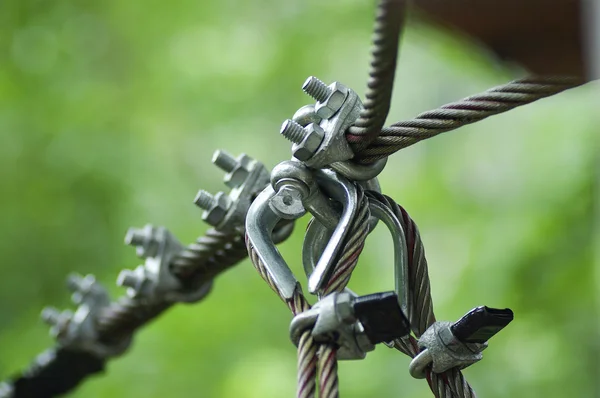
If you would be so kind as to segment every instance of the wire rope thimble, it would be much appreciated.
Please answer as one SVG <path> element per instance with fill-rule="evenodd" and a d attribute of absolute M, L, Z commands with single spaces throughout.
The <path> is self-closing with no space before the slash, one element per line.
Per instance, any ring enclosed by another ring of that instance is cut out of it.
<path fill-rule="evenodd" d="M 394 273 L 395 293 L 397 296 L 399 304 L 405 317 L 408 317 L 409 299 L 408 272 L 408 253 L 405 234 L 401 223 L 388 206 L 373 198 L 369 198 L 369 205 L 371 216 L 383 222 L 391 233 L 394 245 Z M 315 283 L 315 287 L 319 288 L 327 282 L 326 276 L 328 272 L 323 272 L 319 274 L 315 274 L 318 267 L 327 260 L 325 249 L 328 244 L 327 237 L 332 236 L 330 230 L 323 224 L 319 222 L 312 222 L 307 229 L 303 246 L 303 263 L 306 274 L 313 278 L 313 275 L 321 276 L 320 283 Z"/>
<path fill-rule="evenodd" d="M 480 306 L 472 310 L 455 322 L 435 322 L 427 329 L 419 339 L 419 346 L 421 351 L 411 362 L 409 366 L 409 373 L 416 378 L 425 378 L 428 366 L 435 373 L 441 373 L 456 367 L 461 369 L 471 365 L 482 359 L 482 352 L 487 346 L 487 341 L 510 323 L 515 318 L 511 309 L 495 309 L 484 306 Z"/>

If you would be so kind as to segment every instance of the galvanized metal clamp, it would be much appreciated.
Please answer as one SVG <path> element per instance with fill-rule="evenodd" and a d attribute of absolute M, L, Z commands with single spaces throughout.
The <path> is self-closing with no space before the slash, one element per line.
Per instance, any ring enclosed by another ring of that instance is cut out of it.
<path fill-rule="evenodd" d="M 115 342 L 105 343 L 99 341 L 96 326 L 97 319 L 101 310 L 110 304 L 110 296 L 104 287 L 96 281 L 93 275 L 82 276 L 75 274 L 68 276 L 67 287 L 73 292 L 72 301 L 78 306 L 75 312 L 68 310 L 60 311 L 52 307 L 45 307 L 41 315 L 44 322 L 52 326 L 50 332 L 61 347 L 88 352 L 100 358 L 114 357 L 123 354 L 131 344 L 131 336 L 126 336 Z"/>
<path fill-rule="evenodd" d="M 343 360 L 365 359 L 367 353 L 374 350 L 376 344 L 393 340 L 408 335 L 410 331 L 410 325 L 399 305 L 397 295 L 393 292 L 380 293 L 359 297 L 348 291 L 338 293 L 336 292 L 326 296 L 320 300 L 309 310 L 295 316 L 290 325 L 290 335 L 292 342 L 297 345 L 303 332 L 309 329 L 315 341 L 322 343 L 332 343 L 338 346 L 337 353 L 337 358 Z"/>
<path fill-rule="evenodd" d="M 440 373 L 455 367 L 462 369 L 475 363 L 482 359 L 482 352 L 487 346 L 487 341 L 506 326 L 513 320 L 513 312 L 509 309 L 495 309 L 482 306 L 472 310 L 455 323 L 449 322 L 434 322 L 419 339 L 419 345 L 421 352 L 410 362 L 409 371 L 414 378 L 426 378 L 426 368 L 430 367 L 434 373 Z"/>
<path fill-rule="evenodd" d="M 120 272 L 117 280 L 117 284 L 128 288 L 128 295 L 147 298 L 152 300 L 172 302 L 196 302 L 202 299 L 209 293 L 212 286 L 212 280 L 194 289 L 185 289 L 178 278 L 173 275 L 169 267 L 172 259 L 184 249 L 181 243 L 164 227 L 155 227 L 147 224 L 143 229 L 131 228 L 128 232 L 125 239 L 127 244 L 135 246 L 137 255 L 145 260 L 145 263 L 132 270 L 127 269 Z"/>
<path fill-rule="evenodd" d="M 357 93 L 339 82 L 334 82 L 328 86 L 316 77 L 310 76 L 301 87 L 305 92 L 317 101 L 314 105 L 310 104 L 299 109 L 290 120 L 285 121 L 281 129 L 281 134 L 294 143 L 292 147 L 293 156 L 310 167 L 315 169 L 329 167 L 333 169 L 345 177 L 355 181 L 364 181 L 374 178 L 382 171 L 386 164 L 387 158 L 382 159 L 371 165 L 364 166 L 350 162 L 354 155 L 346 139 L 345 132 L 358 118 L 363 107 L 362 103 Z"/>
<path fill-rule="evenodd" d="M 243 153 L 236 158 L 222 150 L 216 150 L 211 161 L 218 167 L 226 172 L 224 182 L 231 190 L 228 195 L 224 192 L 218 192 L 215 196 L 204 190 L 200 190 L 193 203 L 204 210 L 202 219 L 217 230 L 224 232 L 243 232 L 246 215 L 254 198 L 269 184 L 269 172 L 263 164 Z"/>

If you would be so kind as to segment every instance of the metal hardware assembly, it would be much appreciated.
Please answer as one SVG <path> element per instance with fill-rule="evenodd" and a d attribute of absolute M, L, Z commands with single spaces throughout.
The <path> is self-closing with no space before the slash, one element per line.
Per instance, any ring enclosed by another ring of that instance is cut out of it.
<path fill-rule="evenodd" d="M 245 154 L 239 156 L 235 158 L 227 152 L 222 150 L 216 150 L 211 161 L 218 167 L 226 172 L 224 182 L 231 190 L 229 194 L 222 192 L 213 195 L 203 189 L 199 191 L 194 201 L 196 205 L 204 210 L 202 217 L 204 221 L 213 226 L 220 231 L 230 232 L 234 231 L 243 232 L 245 218 L 252 201 L 269 183 L 269 172 L 263 164 Z"/>
<path fill-rule="evenodd" d="M 133 332 L 177 302 L 198 302 L 209 293 L 215 276 L 248 256 L 261 276 L 279 295 L 294 315 L 290 328 L 290 338 L 298 347 L 298 398 L 314 397 L 318 386 L 319 398 L 339 398 L 336 359 L 362 359 L 381 342 L 413 357 L 408 370 L 413 377 L 425 378 L 436 397 L 471 398 L 476 397 L 460 370 L 480 360 L 488 340 L 512 321 L 513 311 L 478 306 L 456 322 L 435 322 L 425 249 L 416 225 L 405 209 L 381 192 L 377 176 L 385 168 L 388 155 L 417 142 L 583 84 L 579 77 L 533 76 L 503 85 L 384 128 L 391 101 L 399 39 L 408 2 L 401 0 L 381 0 L 378 5 L 367 89 L 363 103 L 355 91 L 336 81 L 329 85 L 314 77 L 309 77 L 301 88 L 316 101 L 300 108 L 281 127 L 280 134 L 292 142 L 293 160 L 280 162 L 270 174 L 263 164 L 244 154 L 235 157 L 222 150 L 215 151 L 212 162 L 225 173 L 224 182 L 230 191 L 213 194 L 200 189 L 194 201 L 203 211 L 202 220 L 214 227 L 186 248 L 165 228 L 149 226 L 127 231 L 126 243 L 133 246 L 144 264 L 119 274 L 118 284 L 127 287 L 127 295 L 112 303 L 105 289 L 91 276 L 69 276 L 69 285 L 78 308 L 73 312 L 46 308 L 41 314 L 59 345 L 37 357 L 32 368 L 15 381 L 0 384 L 0 398 L 45 397 L 58 396 L 76 387 L 83 379 L 104 369 L 105 359 L 122 354 L 130 345 Z M 380 220 L 389 228 L 394 244 L 394 291 L 358 296 L 347 287 L 368 235 Z M 301 257 L 307 277 L 309 292 L 316 295 L 317 303 L 311 308 L 296 277 L 275 245 L 291 235 L 295 220 L 307 214 L 314 216 L 306 231 Z M 36 385 L 40 394 L 31 394 L 25 385 Z M 66 377 L 48 377 L 59 371 Z"/>
<path fill-rule="evenodd" d="M 372 216 L 378 220 L 383 221 L 390 231 L 394 245 L 395 290 L 402 309 L 405 315 L 408 315 L 409 296 L 408 275 L 407 250 L 406 240 L 402 226 L 400 222 L 390 209 L 377 200 L 370 200 L 369 204 Z M 307 275 L 313 275 L 318 264 L 316 259 L 320 257 L 321 260 L 325 254 L 323 247 L 323 242 L 327 242 L 328 230 L 324 225 L 315 220 L 309 226 L 306 232 L 302 254 L 304 268 Z"/>
<path fill-rule="evenodd" d="M 304 330 L 310 329 L 315 341 L 323 343 L 332 343 L 338 345 L 337 358 L 343 360 L 364 359 L 367 353 L 374 350 L 376 344 L 405 336 L 410 332 L 409 324 L 398 304 L 398 299 L 394 292 L 380 293 L 361 297 L 349 292 L 338 293 L 334 292 L 321 300 L 310 309 L 295 316 L 290 325 L 290 338 L 297 346 L 301 335 Z"/>
<path fill-rule="evenodd" d="M 419 338 L 419 345 L 422 351 L 410 362 L 409 371 L 414 378 L 426 378 L 425 369 L 430 365 L 433 372 L 440 373 L 455 367 L 462 369 L 475 363 L 482 359 L 482 352 L 487 346 L 487 341 L 512 321 L 513 317 L 512 311 L 508 309 L 501 310 L 484 307 L 478 307 L 468 313 L 455 323 L 449 322 L 436 322 Z"/>
<path fill-rule="evenodd" d="M 211 291 L 212 280 L 194 289 L 184 289 L 179 279 L 172 274 L 169 267 L 170 261 L 184 249 L 179 242 L 166 228 L 162 227 L 157 228 L 147 224 L 143 229 L 131 228 L 127 233 L 125 240 L 127 244 L 135 246 L 138 256 L 145 259 L 145 263 L 132 270 L 122 270 L 118 277 L 117 284 L 128 288 L 129 295 L 133 297 L 144 297 L 151 300 L 171 302 L 195 302 L 201 300 Z"/>
<path fill-rule="evenodd" d="M 328 86 L 315 77 L 309 77 L 303 85 L 303 91 L 318 101 L 314 107 L 304 107 L 297 111 L 293 119 L 297 121 L 289 120 L 282 125 L 281 134 L 294 143 L 292 149 L 294 157 L 304 162 L 311 168 L 322 168 L 334 163 L 350 160 L 354 155 L 345 137 L 345 132 L 359 116 L 362 109 L 362 102 L 356 93 L 339 82 L 335 82 Z"/>
<path fill-rule="evenodd" d="M 43 321 L 51 326 L 50 333 L 58 342 L 61 347 L 88 352 L 100 358 L 114 357 L 120 355 L 126 351 L 132 341 L 130 336 L 108 344 L 99 341 L 96 323 L 99 312 L 110 304 L 110 298 L 104 287 L 98 283 L 91 274 L 83 277 L 73 274 L 68 277 L 67 286 L 73 292 L 72 301 L 78 306 L 75 312 L 67 310 L 61 312 L 54 307 L 45 307 L 41 315 Z"/>
<path fill-rule="evenodd" d="M 353 308 L 354 299 L 350 293 L 344 292 L 342 293 L 334 293 L 325 297 L 309 310 L 301 313 L 294 317 L 290 326 L 290 336 L 293 343 L 298 345 L 303 330 L 312 329 L 311 333 L 317 342 L 330 342 L 339 346 L 337 353 L 338 359 L 365 359 L 366 353 L 374 350 L 375 346 L 368 338 L 362 325 L 355 316 Z"/>

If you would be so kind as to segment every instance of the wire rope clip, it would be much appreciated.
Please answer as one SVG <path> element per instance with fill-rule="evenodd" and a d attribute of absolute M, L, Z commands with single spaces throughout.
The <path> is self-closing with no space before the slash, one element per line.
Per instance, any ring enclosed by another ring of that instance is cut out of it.
<path fill-rule="evenodd" d="M 310 330 L 315 341 L 322 343 L 331 343 L 338 346 L 337 355 L 338 359 L 364 359 L 367 353 L 374 350 L 376 344 L 392 340 L 408 335 L 410 331 L 409 323 L 398 304 L 398 298 L 394 292 L 379 293 L 358 297 L 348 292 L 335 292 L 323 298 L 309 310 L 295 316 L 290 325 L 290 338 L 297 346 L 303 331 Z"/>
<path fill-rule="evenodd" d="M 155 227 L 147 225 L 142 229 L 130 228 L 126 235 L 125 242 L 130 245 L 135 246 L 137 255 L 145 260 L 144 264 L 137 267 L 133 270 L 125 269 L 118 275 L 117 285 L 128 287 L 128 295 L 142 297 L 152 300 L 174 302 L 196 302 L 202 299 L 209 293 L 212 286 L 212 280 L 194 288 L 184 288 L 179 279 L 170 271 L 170 261 L 184 249 L 181 244 L 165 227 Z"/>
<path fill-rule="evenodd" d="M 487 346 L 487 341 L 510 323 L 515 318 L 511 309 L 495 309 L 484 306 L 480 306 L 472 310 L 456 322 L 434 322 L 419 339 L 419 345 L 421 352 L 410 362 L 409 371 L 414 378 L 426 378 L 426 367 L 431 366 L 431 370 L 435 373 L 440 373 L 455 367 L 462 369 L 475 363 L 482 359 L 482 352 Z"/>
<path fill-rule="evenodd" d="M 96 324 L 100 311 L 110 305 L 110 296 L 104 287 L 96 281 L 93 275 L 82 276 L 73 274 L 68 277 L 67 284 L 70 290 L 73 291 L 72 300 L 78 306 L 75 312 L 68 310 L 60 311 L 52 307 L 47 307 L 43 309 L 41 316 L 44 322 L 51 325 L 50 333 L 58 342 L 60 346 L 71 349 L 88 352 L 100 358 L 106 358 L 120 355 L 126 351 L 131 341 L 131 336 L 125 337 L 116 342 L 107 343 L 99 342 Z"/>
<path fill-rule="evenodd" d="M 219 191 L 215 196 L 204 190 L 200 190 L 193 202 L 204 211 L 202 216 L 203 220 L 220 231 L 227 232 L 242 231 L 244 227 L 245 218 L 252 202 L 255 198 L 270 182 L 270 173 L 262 163 L 244 154 L 235 158 L 224 150 L 216 150 L 211 161 L 225 172 L 224 183 L 232 190 L 227 194 Z"/>
<path fill-rule="evenodd" d="M 356 92 L 338 82 L 334 82 L 329 86 L 311 75 L 305 82 L 302 87 L 305 92 L 318 102 L 313 106 L 306 106 L 297 111 L 293 120 L 288 120 L 282 125 L 281 134 L 294 143 L 292 148 L 293 156 L 312 168 L 322 168 L 334 163 L 350 160 L 354 155 L 345 137 L 345 132 L 358 118 L 363 107 L 362 103 Z"/>

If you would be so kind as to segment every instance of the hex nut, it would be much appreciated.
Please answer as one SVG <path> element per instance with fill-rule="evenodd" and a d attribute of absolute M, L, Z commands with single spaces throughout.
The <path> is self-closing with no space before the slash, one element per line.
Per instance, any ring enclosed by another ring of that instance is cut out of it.
<path fill-rule="evenodd" d="M 283 219 L 297 219 L 306 213 L 302 201 L 302 193 L 290 186 L 284 186 L 271 198 L 270 203 L 271 208 L 275 210 Z"/>
<path fill-rule="evenodd" d="M 342 106 L 348 94 L 348 88 L 337 82 L 335 82 L 329 86 L 331 89 L 331 93 L 328 97 L 324 102 L 318 102 L 315 107 L 315 111 L 318 116 L 324 119 L 327 119 L 334 115 Z"/>
<path fill-rule="evenodd" d="M 303 140 L 298 144 L 294 144 L 292 148 L 293 156 L 297 159 L 301 161 L 305 161 L 311 158 L 317 151 L 324 138 L 325 134 L 324 130 L 318 125 L 313 123 L 312 123 L 305 127 L 306 134 Z"/>
<path fill-rule="evenodd" d="M 245 181 L 250 173 L 252 167 L 253 159 L 245 154 L 242 154 L 237 160 L 237 164 L 233 170 L 225 175 L 224 181 L 227 186 L 231 188 L 235 188 L 241 186 Z"/>
<path fill-rule="evenodd" d="M 218 192 L 214 197 L 214 203 L 209 209 L 204 211 L 202 218 L 204 221 L 213 226 L 215 226 L 221 222 L 225 217 L 228 210 L 231 206 L 232 202 L 229 196 L 223 192 Z"/>
<path fill-rule="evenodd" d="M 356 319 L 353 312 L 353 308 L 354 298 L 348 293 L 344 292 L 337 295 L 335 304 L 337 313 L 340 320 L 345 323 L 353 323 Z"/>

